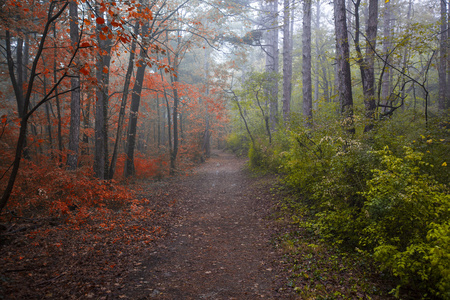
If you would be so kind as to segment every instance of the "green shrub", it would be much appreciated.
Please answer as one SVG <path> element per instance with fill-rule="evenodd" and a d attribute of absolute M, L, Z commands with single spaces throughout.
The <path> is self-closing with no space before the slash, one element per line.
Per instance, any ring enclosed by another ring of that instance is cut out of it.
<path fill-rule="evenodd" d="M 254 168 L 255 169 L 259 169 L 263 168 L 264 164 L 264 156 L 262 150 L 259 146 L 251 144 L 248 153 L 250 167 Z"/>
<path fill-rule="evenodd" d="M 226 145 L 226 149 L 231 151 L 237 155 L 242 156 L 247 155 L 247 154 L 249 150 L 249 140 L 247 136 L 245 135 L 238 134 L 233 132 L 227 137 Z"/>
<path fill-rule="evenodd" d="M 373 170 L 373 178 L 367 182 L 367 190 L 362 193 L 366 199 L 364 208 L 369 222 L 361 237 L 361 244 L 373 250 L 374 257 L 379 263 L 381 268 L 388 270 L 401 279 L 401 284 L 418 286 L 436 295 L 448 298 L 450 292 L 449 285 L 450 273 L 449 269 L 450 253 L 449 241 L 450 199 L 445 187 L 424 171 L 424 167 L 428 167 L 427 163 L 422 161 L 424 154 L 405 146 L 405 153 L 403 157 L 397 157 L 387 147 L 383 150 L 373 152 L 381 157 L 381 166 Z"/>
<path fill-rule="evenodd" d="M 302 126 L 300 121 L 291 125 L 291 130 L 280 130 L 275 132 L 272 145 L 266 145 L 258 140 L 257 146 L 249 150 L 250 164 L 260 169 L 277 170 L 283 174 L 284 183 L 295 195 L 289 206 L 296 202 L 307 206 L 309 211 L 302 210 L 299 215 L 306 214 L 310 215 L 307 226 L 320 237 L 346 248 L 358 251 L 374 259 L 382 269 L 399 278 L 397 294 L 402 287 L 414 287 L 426 298 L 426 294 L 445 299 L 450 299 L 450 235 L 449 231 L 450 203 L 447 184 L 450 179 L 447 164 L 450 163 L 446 128 L 429 123 L 424 135 L 422 123 L 405 126 L 411 116 L 405 113 L 400 119 L 380 121 L 371 132 L 349 135 L 344 132 L 337 121 L 314 125 L 314 130 Z"/>
<path fill-rule="evenodd" d="M 279 155 L 275 155 L 272 145 L 267 145 L 255 143 L 255 146 L 251 145 L 248 152 L 249 162 L 249 166 L 255 171 L 262 172 L 266 172 L 277 173 L 279 166 Z"/>

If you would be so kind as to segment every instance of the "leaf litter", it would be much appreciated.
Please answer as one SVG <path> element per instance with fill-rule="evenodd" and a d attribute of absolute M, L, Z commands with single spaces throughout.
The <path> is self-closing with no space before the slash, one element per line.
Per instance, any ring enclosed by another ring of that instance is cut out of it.
<path fill-rule="evenodd" d="M 254 177 L 246 169 L 244 160 L 224 152 L 214 152 L 213 156 L 188 176 L 177 176 L 160 181 L 138 180 L 128 187 L 137 192 L 137 197 L 126 206 L 111 210 L 98 210 L 102 217 L 85 219 L 84 223 L 66 222 L 53 218 L 17 222 L 1 234 L 0 287 L 0 299 L 326 299 L 350 299 L 352 295 L 362 299 L 370 299 L 367 290 L 354 284 L 343 287 L 317 277 L 320 287 L 302 282 L 311 282 L 311 278 L 306 269 L 302 272 L 297 269 L 293 275 L 292 254 L 286 252 L 289 247 L 279 247 L 279 237 L 293 230 L 293 226 L 275 220 L 277 205 L 283 195 L 272 191 L 277 179 L 271 175 Z M 323 248 L 293 246 L 296 259 L 319 251 Z M 342 267 L 337 270 L 339 276 L 354 278 L 342 272 L 346 268 Z M 320 255 L 330 256 L 334 254 L 327 251 Z M 330 269 L 321 262 L 324 272 Z M 302 254 L 298 250 L 304 248 L 306 252 Z M 337 277 L 336 273 L 324 277 Z M 346 294 L 349 289 L 356 292 Z M 310 261 L 305 259 L 304 266 Z"/>

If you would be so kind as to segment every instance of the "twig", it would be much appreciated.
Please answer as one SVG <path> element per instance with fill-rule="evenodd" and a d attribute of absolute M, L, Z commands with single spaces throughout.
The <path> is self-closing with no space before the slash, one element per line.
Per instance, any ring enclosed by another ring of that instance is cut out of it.
<path fill-rule="evenodd" d="M 49 283 L 51 283 L 55 281 L 61 277 L 66 275 L 66 273 L 65 272 L 53 278 L 46 280 L 41 281 L 35 284 L 35 286 L 38 286 L 43 285 Z"/>

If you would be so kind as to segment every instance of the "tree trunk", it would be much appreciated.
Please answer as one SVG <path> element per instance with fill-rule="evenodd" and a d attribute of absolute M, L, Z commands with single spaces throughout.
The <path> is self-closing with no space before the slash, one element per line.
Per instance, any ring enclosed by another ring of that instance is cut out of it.
<path fill-rule="evenodd" d="M 327 62 L 325 57 L 323 56 L 325 55 L 321 55 L 320 58 L 320 62 L 322 66 L 322 70 L 323 84 L 323 90 L 325 102 L 330 102 L 330 96 L 331 98 L 330 91 L 328 76 L 328 73 L 326 64 Z"/>
<path fill-rule="evenodd" d="M 233 94 L 233 99 L 235 102 L 238 108 L 240 116 L 243 121 L 247 132 L 251 140 L 253 148 L 255 148 L 255 142 L 252 134 L 249 128 L 248 124 L 246 120 L 241 106 L 238 98 L 234 92 L 232 92 Z"/>
<path fill-rule="evenodd" d="M 77 73 L 73 74 L 71 78 L 71 85 L 72 93 L 71 91 L 70 120 L 69 145 L 69 152 L 67 158 L 67 168 L 70 170 L 74 170 L 77 168 L 79 149 L 80 123 L 80 115 L 81 111 L 80 102 L 80 76 L 78 71 Z M 73 49 L 75 49 L 79 42 L 78 17 L 78 6 L 75 1 L 71 1 L 69 5 L 70 27 L 70 38 Z"/>
<path fill-rule="evenodd" d="M 156 94 L 156 103 L 157 121 L 157 143 L 158 149 L 160 148 L 161 144 L 161 114 L 160 109 L 159 94 Z"/>
<path fill-rule="evenodd" d="M 133 88 L 131 102 L 127 136 L 126 157 L 124 172 L 125 172 L 124 176 L 127 177 L 131 176 L 135 174 L 134 157 L 134 153 L 136 144 L 137 122 L 143 84 L 144 81 L 145 71 L 147 65 L 145 59 L 147 55 L 146 47 L 149 45 L 144 44 L 140 51 L 140 58 L 138 62 L 138 67 L 137 67 L 135 83 Z M 142 36 L 148 35 L 148 30 L 149 26 L 147 21 L 142 27 Z"/>
<path fill-rule="evenodd" d="M 439 111 L 444 111 L 446 107 L 446 96 L 447 98 L 446 92 L 447 86 L 446 88 L 447 78 L 447 49 L 448 35 L 447 28 L 448 24 L 447 17 L 447 5 L 445 0 L 440 0 L 441 15 L 440 38 L 440 62 L 438 70 L 439 70 L 439 94 L 438 107 Z"/>
<path fill-rule="evenodd" d="M 384 71 L 382 79 L 382 96 L 381 94 L 382 101 L 385 105 L 382 112 L 385 112 L 389 110 L 388 106 L 390 105 L 391 83 L 391 73 L 390 68 L 388 65 L 390 62 L 390 53 L 392 40 L 391 27 L 391 4 L 388 0 L 384 5 L 383 31 L 384 39 L 383 48 L 383 52 L 385 55 L 385 62 L 386 62 Z"/>
<path fill-rule="evenodd" d="M 374 63 L 376 43 L 378 20 L 378 0 L 369 0 L 369 14 L 366 32 L 367 43 L 366 47 L 365 58 L 363 56 L 360 43 L 360 11 L 359 11 L 361 0 L 357 0 L 355 3 L 355 44 L 357 55 L 357 59 L 360 69 L 364 97 L 365 113 L 369 121 L 365 128 L 366 133 L 373 127 L 373 121 L 376 107 L 375 94 L 375 88 L 374 86 L 375 82 Z"/>
<path fill-rule="evenodd" d="M 94 172 L 96 177 L 100 179 L 106 179 L 108 172 L 107 173 L 108 150 L 107 146 L 108 141 L 107 136 L 108 127 L 107 122 L 108 95 L 109 81 L 109 69 L 111 58 L 110 54 L 111 50 L 111 41 L 107 38 L 103 40 L 101 39 L 102 32 L 102 28 L 108 25 L 101 25 L 97 23 L 97 40 L 99 48 L 99 52 L 96 63 L 96 74 L 97 84 L 95 114 L 95 141 L 94 164 Z M 97 6 L 97 14 L 101 15 L 98 8 Z"/>
<path fill-rule="evenodd" d="M 208 158 L 209 158 L 211 154 L 210 135 L 211 137 L 210 131 L 210 127 L 209 116 L 208 111 L 206 106 L 205 112 L 206 110 L 205 128 L 203 136 L 203 138 L 201 150 L 207 159 Z M 211 52 L 208 46 L 209 45 L 206 45 L 205 50 L 204 64 L 205 74 L 205 88 L 206 86 L 205 93 L 206 97 L 210 96 L 209 95 L 209 60 L 210 52 Z"/>
<path fill-rule="evenodd" d="M 59 163 L 62 164 L 63 151 L 64 149 L 62 135 L 62 118 L 60 101 L 58 87 L 56 87 L 55 90 L 55 99 L 57 111 L 57 134 L 58 148 L 59 152 L 58 155 Z M 55 58 L 53 61 L 53 82 L 54 86 L 56 84 L 58 80 L 57 75 L 58 77 L 57 63 L 56 58 L 58 49 L 56 43 L 56 27 L 54 24 L 53 29 L 54 46 L 53 53 Z"/>
<path fill-rule="evenodd" d="M 178 89 L 178 63 L 179 65 L 178 58 L 178 52 L 176 52 L 173 64 L 174 72 L 175 76 L 171 74 L 170 76 L 172 84 L 173 94 L 173 109 L 172 113 L 173 131 L 173 146 L 172 150 L 170 154 L 170 174 L 173 175 L 175 171 L 176 167 L 176 160 L 178 152 L 178 142 L 179 144 L 178 135 L 178 106 L 179 102 Z M 170 64 L 170 58 L 169 60 L 169 66 Z"/>
<path fill-rule="evenodd" d="M 447 31 L 447 47 L 446 51 L 447 55 L 447 61 L 446 59 L 447 68 L 446 66 L 447 73 L 446 80 L 447 78 L 446 91 L 445 109 L 450 109 L 450 74 L 448 74 L 450 71 L 450 35 Z M 450 1 L 448 1 L 447 16 L 447 30 L 450 29 Z"/>
<path fill-rule="evenodd" d="M 119 114 L 116 137 L 112 156 L 109 171 L 108 178 L 113 179 L 115 171 L 118 154 L 119 145 L 121 140 L 123 129 L 123 125 L 125 117 L 125 112 L 131 78 L 132 73 L 134 68 L 134 60 L 136 48 L 136 41 L 137 40 L 133 39 L 131 46 L 129 61 L 127 71 L 125 76 L 124 85 L 121 104 Z M 134 29 L 134 34 L 137 35 L 139 28 L 139 21 L 136 21 Z"/>
<path fill-rule="evenodd" d="M 266 44 L 268 45 L 266 51 L 266 71 L 268 75 L 271 79 L 269 80 L 273 83 L 266 92 L 268 96 L 269 106 L 270 123 L 273 130 L 276 127 L 278 114 L 278 77 L 279 61 L 278 40 L 279 36 L 278 31 L 278 0 L 274 0 L 266 3 L 268 17 L 267 24 L 267 39 Z"/>
<path fill-rule="evenodd" d="M 22 37 L 17 39 L 16 58 L 17 62 L 16 66 L 17 72 L 17 84 L 22 94 L 21 98 L 23 99 L 23 89 L 24 77 L 23 70 L 24 72 L 23 59 L 23 41 Z M 19 117 L 20 115 L 22 112 L 19 112 Z M 23 107 L 22 106 L 22 110 L 23 112 Z"/>
<path fill-rule="evenodd" d="M 377 39 L 378 17 L 378 0 L 369 0 L 369 15 L 366 33 L 369 45 L 366 47 L 365 70 L 365 74 L 364 87 L 363 87 L 365 99 L 364 102 L 365 104 L 366 116 L 370 118 L 374 118 L 375 108 L 376 110 L 375 91 L 375 75 L 374 66 L 376 43 Z"/>
<path fill-rule="evenodd" d="M 14 93 L 15 95 L 19 118 L 23 117 L 24 107 L 24 99 L 23 92 L 22 88 L 23 88 L 20 82 L 16 76 L 16 72 L 14 68 L 14 63 L 13 56 L 11 48 L 12 40 L 11 42 L 10 32 L 6 31 L 5 39 L 6 49 L 8 68 L 10 79 L 11 82 L 13 87 Z"/>
<path fill-rule="evenodd" d="M 47 122 L 46 128 L 47 132 L 49 145 L 49 149 L 51 154 L 52 159 L 54 154 L 53 149 L 53 142 L 51 121 L 50 114 L 50 104 L 47 102 L 45 106 L 45 111 Z M 43 84 L 44 94 L 47 94 L 47 79 L 45 76 L 43 79 Z"/>
<path fill-rule="evenodd" d="M 312 93 L 311 58 L 311 0 L 303 0 L 303 23 L 302 46 L 303 57 L 302 62 L 302 71 L 303 93 L 303 117 L 304 117 L 306 126 L 311 127 L 313 115 L 312 114 Z"/>
<path fill-rule="evenodd" d="M 292 85 L 292 56 L 291 47 L 290 16 L 291 12 L 293 14 L 290 7 L 290 0 L 284 0 L 284 13 L 283 36 L 283 101 L 283 119 L 285 123 L 289 122 Z"/>
<path fill-rule="evenodd" d="M 7 185 L 2 195 L 0 202 L 0 213 L 6 205 L 11 195 L 18 172 L 26 140 L 28 119 L 37 108 L 48 100 L 48 98 L 44 98 L 39 104 L 29 111 L 28 110 L 33 89 L 34 81 L 36 77 L 36 70 L 44 48 L 45 41 L 48 36 L 50 26 L 65 10 L 68 4 L 67 2 L 53 15 L 53 11 L 49 12 L 47 21 L 43 30 L 37 51 L 34 58 L 30 72 L 30 76 L 25 97 L 22 98 L 23 102 L 23 108 L 22 115 L 20 122 L 19 137 L 16 146 L 15 156 L 10 176 L 9 177 Z M 6 35 L 6 42 L 8 65 L 10 73 L 13 68 L 12 63 L 13 63 L 11 54 L 9 33 L 7 30 Z M 14 70 L 10 76 L 13 81 L 14 76 Z M 52 10 L 55 8 L 51 5 Z M 17 102 L 20 99 L 16 99 Z M 56 87 L 54 86 L 52 90 Z"/>
<path fill-rule="evenodd" d="M 319 38 L 320 36 L 319 32 L 320 26 L 320 17 L 321 5 L 320 0 L 316 0 L 316 16 L 314 24 L 315 28 L 315 46 L 316 50 L 315 57 L 316 55 L 315 65 L 315 69 L 314 96 L 314 101 L 316 107 L 318 105 L 320 90 L 320 69 L 322 52 L 320 48 Z"/>
<path fill-rule="evenodd" d="M 334 0 L 334 12 L 335 24 L 336 44 L 337 66 L 337 76 L 339 97 L 341 113 L 344 118 L 344 126 L 349 133 L 354 133 L 353 118 L 353 100 L 352 96 L 351 73 L 349 59 L 349 49 L 347 29 L 345 0 Z"/>

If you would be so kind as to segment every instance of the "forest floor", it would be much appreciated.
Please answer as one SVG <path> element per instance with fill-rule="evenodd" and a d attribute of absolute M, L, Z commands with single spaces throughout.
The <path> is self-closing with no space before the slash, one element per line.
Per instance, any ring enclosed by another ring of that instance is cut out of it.
<path fill-rule="evenodd" d="M 134 183 L 141 197 L 149 200 L 147 205 L 153 211 L 150 218 L 121 220 L 126 226 L 117 227 L 103 223 L 91 224 L 75 231 L 68 226 L 51 219 L 28 224 L 24 221 L 2 237 L 0 248 L 0 299 L 261 299 L 388 299 L 385 291 L 389 286 L 373 276 L 367 266 L 359 265 L 347 257 L 343 257 L 310 238 L 301 239 L 295 225 L 281 216 L 279 204 L 281 195 L 273 188 L 277 180 L 272 176 L 253 176 L 245 169 L 245 160 L 224 152 L 216 152 L 207 162 L 195 168 L 190 175 L 173 177 L 160 181 L 139 181 Z M 46 235 L 32 235 L 37 226 Z M 142 231 L 149 239 L 132 239 L 133 235 L 142 236 Z"/>

